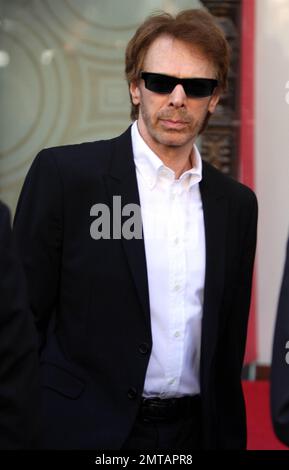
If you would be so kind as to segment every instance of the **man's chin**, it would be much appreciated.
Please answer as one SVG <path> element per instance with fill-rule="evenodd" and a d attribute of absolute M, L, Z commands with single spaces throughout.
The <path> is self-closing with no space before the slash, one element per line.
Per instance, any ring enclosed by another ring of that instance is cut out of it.
<path fill-rule="evenodd" d="M 171 135 L 167 136 L 161 136 L 159 140 L 160 143 L 165 146 L 172 147 L 181 147 L 189 144 L 189 143 L 194 141 L 195 137 L 194 135 L 187 136 L 181 135 L 176 135 L 172 133 Z"/>

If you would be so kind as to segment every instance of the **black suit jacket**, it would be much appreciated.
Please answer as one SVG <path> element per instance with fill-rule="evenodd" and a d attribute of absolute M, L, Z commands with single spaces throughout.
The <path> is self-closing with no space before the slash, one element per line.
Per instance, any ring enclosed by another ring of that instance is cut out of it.
<path fill-rule="evenodd" d="M 148 286 L 144 242 L 140 239 L 91 239 L 90 226 L 95 217 L 90 217 L 90 209 L 96 203 L 103 203 L 112 208 L 112 196 L 121 195 L 123 206 L 128 203 L 140 204 L 129 128 L 122 136 L 111 140 L 55 148 L 42 151 L 34 161 L 24 184 L 16 214 L 15 229 L 29 284 L 31 304 L 43 346 L 41 358 L 43 397 L 43 446 L 66 448 L 120 448 L 127 437 L 135 420 L 143 389 L 146 371 L 152 347 Z M 227 177 L 204 162 L 203 179 L 200 185 L 204 211 L 206 242 L 206 271 L 203 315 L 200 377 L 203 412 L 203 440 L 205 448 L 244 448 L 246 443 L 245 411 L 240 379 L 245 343 L 256 238 L 257 203 L 251 190 Z M 47 340 L 47 330 L 53 311 L 54 324 Z"/>
<path fill-rule="evenodd" d="M 289 445 L 289 238 L 287 244 L 287 252 L 282 283 L 280 292 L 273 344 L 273 351 L 271 371 L 271 410 L 274 428 L 277 435 L 282 442 Z"/>
<path fill-rule="evenodd" d="M 40 392 L 39 381 L 37 341 L 37 336 L 32 316 L 29 311 L 24 272 L 17 257 L 11 234 L 10 217 L 7 207 L 0 203 L 0 449 L 20 449 L 31 448 L 36 445 L 39 432 L 38 424 L 39 402 Z"/>

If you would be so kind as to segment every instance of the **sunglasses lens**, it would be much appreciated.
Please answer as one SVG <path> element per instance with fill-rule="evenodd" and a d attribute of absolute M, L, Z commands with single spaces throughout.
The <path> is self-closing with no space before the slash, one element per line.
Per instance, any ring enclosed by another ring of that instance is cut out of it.
<path fill-rule="evenodd" d="M 217 84 L 217 81 L 212 79 L 199 79 L 195 78 L 197 79 L 186 80 L 184 88 L 186 93 L 188 97 L 197 97 L 199 98 L 204 97 L 211 96 Z"/>
<path fill-rule="evenodd" d="M 147 74 L 145 78 L 145 84 L 147 89 L 154 92 L 164 94 L 169 93 L 172 91 L 173 87 L 170 82 L 171 82 L 170 77 L 167 77 L 163 75 L 155 74 Z"/>
<path fill-rule="evenodd" d="M 199 98 L 211 96 L 214 90 L 218 83 L 217 80 L 211 79 L 201 78 L 183 79 L 179 79 L 175 77 L 154 73 L 142 72 L 142 78 L 144 79 L 146 88 L 153 92 L 163 94 L 167 94 L 171 93 L 177 84 L 181 84 L 184 88 L 185 93 L 188 97 Z"/>

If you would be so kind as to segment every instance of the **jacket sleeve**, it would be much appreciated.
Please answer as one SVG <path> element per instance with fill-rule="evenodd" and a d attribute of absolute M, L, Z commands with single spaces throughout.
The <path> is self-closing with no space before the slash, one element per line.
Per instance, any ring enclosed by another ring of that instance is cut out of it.
<path fill-rule="evenodd" d="M 289 238 L 287 244 L 287 252 L 282 283 L 279 298 L 276 322 L 273 345 L 273 350 L 271 370 L 271 409 L 272 417 L 275 433 L 282 442 L 289 446 Z"/>
<path fill-rule="evenodd" d="M 4 205 L 0 203 L 0 449 L 24 449 L 37 447 L 39 432 L 39 399 L 40 395 L 37 342 L 37 336 L 32 316 L 29 310 L 25 279 L 21 264 L 17 256 L 11 232 L 9 211 Z"/>
<path fill-rule="evenodd" d="M 256 196 L 251 191 L 249 201 L 246 205 L 247 221 L 240 244 L 240 262 L 238 266 L 238 275 L 232 289 L 231 298 L 231 303 L 228 309 L 226 322 L 219 343 L 217 356 L 218 366 L 218 374 L 216 378 L 217 400 L 217 415 L 219 419 L 218 426 L 219 430 L 218 437 L 219 442 L 218 446 L 223 449 L 246 449 L 246 423 L 245 406 L 242 389 L 241 378 L 246 342 L 248 320 L 250 305 L 253 270 L 256 246 L 257 230 L 257 216 L 258 210 Z"/>
<path fill-rule="evenodd" d="M 62 240 L 62 188 L 60 176 L 52 149 L 40 152 L 34 161 L 27 176 L 18 202 L 14 223 L 14 231 L 19 251 L 27 278 L 30 303 L 30 307 L 34 316 L 40 340 L 40 349 L 44 344 L 50 320 L 55 317 L 55 308 L 58 295 L 61 264 Z"/>

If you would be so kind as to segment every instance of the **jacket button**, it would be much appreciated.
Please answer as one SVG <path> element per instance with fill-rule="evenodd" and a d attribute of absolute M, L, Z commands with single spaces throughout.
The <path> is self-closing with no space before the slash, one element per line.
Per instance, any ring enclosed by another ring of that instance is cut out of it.
<path fill-rule="evenodd" d="M 137 395 L 137 390 L 134 388 L 130 388 L 128 391 L 127 395 L 129 399 L 134 400 L 132 399 L 136 399 Z"/>
<path fill-rule="evenodd" d="M 140 353 L 144 355 L 148 353 L 149 351 L 149 347 L 147 343 L 142 343 L 140 344 L 138 349 Z"/>

